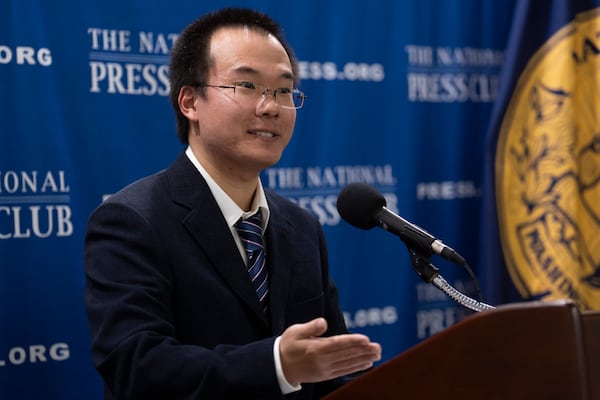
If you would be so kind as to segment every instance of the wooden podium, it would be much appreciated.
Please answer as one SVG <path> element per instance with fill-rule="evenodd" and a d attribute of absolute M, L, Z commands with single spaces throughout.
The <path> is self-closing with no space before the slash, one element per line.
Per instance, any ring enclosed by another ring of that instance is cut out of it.
<path fill-rule="evenodd" d="M 452 399 L 490 400 L 494 399 L 593 400 L 600 399 L 600 312 L 589 312 L 581 313 L 571 301 L 517 303 L 474 314 L 364 374 L 327 396 L 322 400 Z"/>

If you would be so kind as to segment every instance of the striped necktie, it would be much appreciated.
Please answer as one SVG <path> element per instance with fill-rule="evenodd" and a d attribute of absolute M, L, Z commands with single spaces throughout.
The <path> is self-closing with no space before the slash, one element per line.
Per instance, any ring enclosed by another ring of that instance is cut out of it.
<path fill-rule="evenodd" d="M 240 219 L 236 225 L 237 230 L 247 256 L 248 264 L 247 262 L 248 273 L 252 284 L 258 296 L 259 301 L 263 307 L 263 309 L 266 313 L 268 306 L 268 294 L 269 290 L 268 279 L 268 273 L 265 260 L 266 258 L 262 238 L 263 233 L 261 212 L 260 211 L 246 219 Z"/>

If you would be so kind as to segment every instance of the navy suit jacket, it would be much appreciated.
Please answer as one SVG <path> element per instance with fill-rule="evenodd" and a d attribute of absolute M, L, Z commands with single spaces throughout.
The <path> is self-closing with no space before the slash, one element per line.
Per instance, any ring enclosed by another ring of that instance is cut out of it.
<path fill-rule="evenodd" d="M 270 319 L 262 311 L 231 233 L 217 204 L 202 176 L 182 153 L 167 170 L 133 183 L 105 201 L 90 216 L 85 244 L 85 304 L 91 331 L 93 360 L 105 383 L 105 399 L 159 399 L 163 400 L 204 399 L 316 399 L 340 385 L 339 380 L 303 385 L 303 389 L 285 397 L 281 394 L 276 378 L 273 357 L 273 343 L 286 327 L 321 316 L 327 319 L 329 326 L 327 335 L 345 333 L 346 329 L 338 302 L 337 291 L 329 276 L 326 246 L 322 229 L 316 218 L 287 199 L 266 190 L 271 216 L 265 235 L 270 281 Z"/>

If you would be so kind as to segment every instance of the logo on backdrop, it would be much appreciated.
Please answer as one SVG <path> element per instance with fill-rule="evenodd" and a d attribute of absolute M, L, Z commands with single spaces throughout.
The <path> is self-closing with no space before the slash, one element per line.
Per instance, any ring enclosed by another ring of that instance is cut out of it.
<path fill-rule="evenodd" d="M 398 312 L 396 307 L 392 305 L 381 307 L 372 307 L 365 309 L 358 309 L 353 312 L 343 311 L 343 315 L 347 328 L 350 329 L 389 325 L 395 324 L 398 320 Z"/>
<path fill-rule="evenodd" d="M 90 93 L 102 93 L 151 96 L 156 95 L 167 96 L 169 91 L 168 73 L 169 53 L 178 35 L 173 33 L 139 32 L 133 32 L 126 30 L 107 29 L 94 27 L 90 27 L 86 30 L 90 40 L 89 64 L 90 74 Z"/>
<path fill-rule="evenodd" d="M 71 220 L 72 213 L 70 205 L 70 188 L 66 180 L 65 171 L 61 170 L 47 171 L 8 171 L 0 171 L 0 240 L 15 239 L 62 237 L 70 237 L 73 233 L 73 224 Z"/>
<path fill-rule="evenodd" d="M 336 206 L 338 195 L 342 188 L 351 182 L 358 182 L 368 184 L 378 189 L 386 199 L 388 208 L 393 211 L 397 211 L 397 198 L 395 191 L 396 180 L 391 164 L 383 165 L 346 165 L 279 168 L 272 168 L 265 170 L 263 184 L 267 187 L 292 200 L 302 207 L 310 211 L 318 217 L 321 224 L 331 226 L 337 225 L 341 219 Z"/>
<path fill-rule="evenodd" d="M 492 102 L 496 99 L 499 79 L 499 72 L 504 60 L 504 52 L 499 50 L 487 48 L 459 47 L 437 47 L 409 44 L 405 48 L 408 66 L 407 77 L 407 97 L 410 102 L 425 103 L 461 103 L 465 102 L 486 103 Z"/>
<path fill-rule="evenodd" d="M 13 47 L 0 44 L 0 64 L 9 64 L 13 63 L 19 65 L 29 65 L 33 66 L 38 65 L 45 67 L 52 65 L 52 58 L 51 51 L 47 48 L 36 48 L 29 46 L 18 45 Z"/>
<path fill-rule="evenodd" d="M 520 78 L 504 120 L 499 139 L 496 158 L 496 192 L 503 248 L 510 273 L 518 289 L 524 297 L 549 299 L 572 298 L 585 309 L 600 307 L 600 216 L 600 117 L 597 112 L 600 107 L 600 8 L 580 15 L 576 20 L 559 31 L 537 52 Z"/>
<path fill-rule="evenodd" d="M 167 33 L 123 30 L 88 27 L 87 32 L 89 37 L 90 49 L 89 54 L 90 92 L 128 95 L 167 96 L 169 92 L 169 83 L 168 74 L 169 54 L 178 36 L 176 33 Z M 383 64 L 377 63 L 348 62 L 339 67 L 335 62 L 299 61 L 300 78 L 308 80 L 341 80 L 371 82 L 379 82 L 384 80 L 385 74 Z M 0 64 L 6 56 L 2 54 L 9 54 L 10 49 L 0 46 Z"/>
<path fill-rule="evenodd" d="M 316 61 L 299 61 L 299 72 L 301 80 L 326 80 L 330 81 L 335 80 L 360 81 L 373 82 L 382 82 L 385 78 L 385 72 L 383 64 L 379 63 L 349 62 L 340 67 L 336 62 L 328 61 L 322 62 Z"/>
<path fill-rule="evenodd" d="M 44 363 L 58 361 L 67 361 L 70 357 L 70 349 L 68 344 L 64 342 L 59 342 L 47 346 L 42 344 L 38 344 L 26 346 L 17 346 L 10 349 L 5 358 L 0 355 L 0 367 L 17 366 L 28 364 Z"/>

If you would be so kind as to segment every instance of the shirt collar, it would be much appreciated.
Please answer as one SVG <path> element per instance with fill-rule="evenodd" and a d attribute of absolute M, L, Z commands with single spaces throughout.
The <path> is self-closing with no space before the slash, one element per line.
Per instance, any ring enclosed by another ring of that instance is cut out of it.
<path fill-rule="evenodd" d="M 269 208 L 260 178 L 258 178 L 257 189 L 252 204 L 251 211 L 244 212 L 218 184 L 214 180 L 208 173 L 197 159 L 189 146 L 188 146 L 185 153 L 188 158 L 207 182 L 208 186 L 218 205 L 230 228 L 234 228 L 239 219 L 248 217 L 260 210 L 262 213 L 263 225 L 263 229 L 266 229 L 270 214 Z"/>

